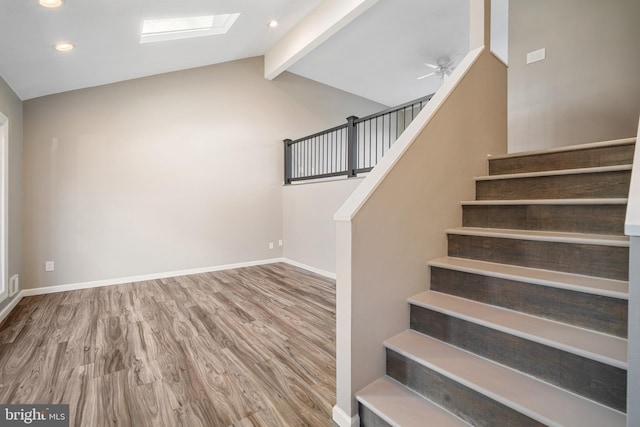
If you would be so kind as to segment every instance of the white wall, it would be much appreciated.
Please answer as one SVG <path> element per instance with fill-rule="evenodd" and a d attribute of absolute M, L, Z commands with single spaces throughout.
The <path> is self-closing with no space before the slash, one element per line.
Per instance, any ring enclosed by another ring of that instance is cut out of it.
<path fill-rule="evenodd" d="M 509 0 L 491 0 L 491 39 L 490 43 L 492 52 L 507 65 L 508 63 L 508 20 Z"/>
<path fill-rule="evenodd" d="M 630 240 L 629 302 L 628 311 L 629 340 L 628 357 L 627 413 L 627 426 L 632 427 L 640 425 L 640 408 L 637 402 L 640 395 L 640 237 L 631 235 Z"/>
<path fill-rule="evenodd" d="M 640 110 L 640 51 L 638 45 L 640 38 L 640 1 L 634 0 L 535 0 L 511 0 L 509 4 L 509 152 L 515 152 L 630 137 L 636 134 L 637 120 Z M 526 53 L 541 48 L 546 48 L 546 60 L 525 65 Z"/>
<path fill-rule="evenodd" d="M 277 241 L 283 237 L 282 206 L 282 139 L 308 134 L 342 122 L 349 115 L 375 112 L 370 102 L 286 72 L 273 82 L 263 79 L 263 58 L 254 58 L 33 99 L 24 103 L 25 117 L 24 154 L 25 158 L 24 287 L 31 288 L 160 273 L 282 257 Z M 44 273 L 44 261 L 55 260 L 55 272 Z M 273 250 L 268 249 L 268 242 L 276 242 Z"/>
<path fill-rule="evenodd" d="M 284 246 L 283 254 L 285 258 L 321 270 L 326 273 L 335 274 L 336 258 L 336 227 L 333 218 L 336 211 L 361 182 L 362 178 L 353 178 L 334 181 L 290 185 L 283 188 L 283 226 Z"/>
<path fill-rule="evenodd" d="M 23 179 L 22 172 L 23 128 L 23 103 L 0 76 L 0 112 L 9 118 L 8 177 L 8 211 L 9 215 L 8 222 L 8 277 L 21 273 L 22 217 L 22 183 Z M 0 306 L 0 311 L 10 303 L 15 298 L 7 298 Z"/>

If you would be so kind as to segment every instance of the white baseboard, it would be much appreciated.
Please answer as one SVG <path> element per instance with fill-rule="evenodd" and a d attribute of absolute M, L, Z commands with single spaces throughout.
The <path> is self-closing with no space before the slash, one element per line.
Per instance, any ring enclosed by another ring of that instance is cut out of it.
<path fill-rule="evenodd" d="M 336 275 L 332 273 L 285 258 L 274 258 L 272 259 L 260 260 L 238 263 L 166 272 L 126 277 L 92 281 L 61 285 L 28 289 L 21 290 L 16 298 L 0 312 L 0 322 L 4 319 L 18 303 L 23 297 L 85 289 L 123 284 L 151 280 L 217 271 L 227 270 L 283 262 L 315 273 L 330 278 L 335 279 Z"/>
<path fill-rule="evenodd" d="M 21 300 L 25 294 L 21 291 L 19 291 L 15 296 L 11 302 L 1 311 L 0 312 L 0 322 L 2 322 L 10 313 L 17 305 Z"/>
<path fill-rule="evenodd" d="M 282 258 L 282 262 L 310 271 L 325 277 L 336 280 L 336 274 L 331 272 L 326 271 L 321 269 L 304 264 L 287 258 Z"/>
<path fill-rule="evenodd" d="M 280 262 L 287 262 L 282 258 L 275 258 L 273 259 L 261 260 L 214 266 L 151 274 L 126 277 L 85 282 L 28 289 L 22 291 L 23 296 L 30 296 L 84 289 L 107 286 L 151 280 L 195 274 L 218 271 L 269 264 Z"/>
<path fill-rule="evenodd" d="M 340 408 L 336 404 L 332 411 L 332 417 L 333 421 L 341 427 L 358 427 L 360 424 L 360 419 L 358 414 L 351 417 Z"/>

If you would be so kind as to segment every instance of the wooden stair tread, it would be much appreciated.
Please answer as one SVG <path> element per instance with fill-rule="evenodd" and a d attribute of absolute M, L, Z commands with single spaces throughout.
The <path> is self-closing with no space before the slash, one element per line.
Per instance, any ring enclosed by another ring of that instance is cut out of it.
<path fill-rule="evenodd" d="M 461 202 L 461 206 L 486 206 L 495 205 L 499 206 L 506 205 L 624 205 L 628 203 L 628 198 L 595 198 L 593 199 L 518 199 L 512 200 L 508 199 L 504 200 L 479 200 L 465 201 Z"/>
<path fill-rule="evenodd" d="M 414 331 L 408 330 L 385 341 L 385 346 L 459 383 L 549 426 L 613 427 L 626 425 L 626 414 L 574 394 L 499 364 L 495 363 Z"/>
<path fill-rule="evenodd" d="M 452 414 L 416 393 L 386 375 L 367 386 L 356 394 L 356 399 L 367 407 L 386 422 L 395 427 L 422 427 L 427 419 L 433 426 L 452 427 L 468 427 L 469 425 Z"/>
<path fill-rule="evenodd" d="M 431 261 L 427 264 L 430 266 L 516 281 L 558 288 L 621 299 L 628 299 L 629 285 L 628 281 L 610 279 L 532 268 L 453 257 L 442 257 Z"/>
<path fill-rule="evenodd" d="M 542 177 L 566 175 L 588 174 L 625 171 L 630 171 L 633 165 L 629 164 L 627 165 L 605 166 L 601 167 L 579 168 L 573 169 L 551 170 L 535 172 L 515 173 L 496 175 L 490 175 L 475 177 L 475 181 L 489 181 L 498 180 L 517 179 Z"/>
<path fill-rule="evenodd" d="M 516 336 L 623 369 L 627 369 L 627 340 L 625 339 L 546 319 L 434 291 L 427 291 L 409 298 L 409 303 L 421 307 L 455 317 Z"/>
<path fill-rule="evenodd" d="M 473 227 L 456 227 L 445 230 L 446 234 L 451 234 L 509 239 L 528 240 L 551 242 L 568 243 L 592 245 L 598 245 L 624 247 L 629 247 L 629 236 L 608 235 L 575 233 L 543 231 L 504 229 Z"/>
<path fill-rule="evenodd" d="M 635 144 L 636 140 L 636 136 L 628 138 L 606 141 L 581 144 L 536 150 L 525 151 L 521 152 L 498 155 L 493 155 L 489 157 L 489 160 L 500 159 L 507 159 L 549 154 L 572 151 L 579 151 L 606 147 Z"/>

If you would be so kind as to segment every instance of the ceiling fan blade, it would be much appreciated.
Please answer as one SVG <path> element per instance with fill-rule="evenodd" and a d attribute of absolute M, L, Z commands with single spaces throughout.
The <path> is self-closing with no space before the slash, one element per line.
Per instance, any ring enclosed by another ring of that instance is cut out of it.
<path fill-rule="evenodd" d="M 420 80 L 421 80 L 432 76 L 436 74 L 436 72 L 433 72 L 422 76 L 420 76 L 415 79 Z"/>
<path fill-rule="evenodd" d="M 436 69 L 436 70 L 440 68 L 438 65 L 431 64 L 429 63 L 425 63 L 425 65 L 431 68 Z"/>

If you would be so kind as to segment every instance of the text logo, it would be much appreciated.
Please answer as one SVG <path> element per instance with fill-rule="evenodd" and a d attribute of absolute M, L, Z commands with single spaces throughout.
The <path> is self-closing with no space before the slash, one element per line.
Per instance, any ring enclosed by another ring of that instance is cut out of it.
<path fill-rule="evenodd" d="M 36 405 L 0 405 L 0 425 L 9 427 L 18 426 L 55 427 L 69 427 L 69 404 L 46 405 L 41 403 Z"/>

